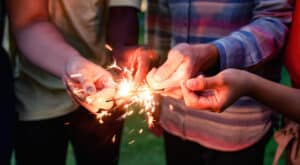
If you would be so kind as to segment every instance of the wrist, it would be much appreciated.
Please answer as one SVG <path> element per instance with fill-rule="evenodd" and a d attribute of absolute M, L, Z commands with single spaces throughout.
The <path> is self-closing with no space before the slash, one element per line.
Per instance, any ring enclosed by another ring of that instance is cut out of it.
<path fill-rule="evenodd" d="M 196 54 L 197 58 L 197 62 L 196 64 L 200 66 L 199 71 L 206 71 L 208 70 L 219 66 L 219 52 L 216 46 L 212 44 L 197 44 L 195 45 L 191 45 L 193 50 Z"/>
<path fill-rule="evenodd" d="M 240 75 L 242 76 L 240 76 L 239 76 L 242 80 L 241 86 L 242 85 L 243 85 L 245 89 L 244 95 L 252 97 L 255 97 L 256 89 L 257 89 L 256 87 L 257 81 L 258 81 L 256 76 L 254 74 L 250 73 L 247 71 L 242 70 L 240 71 L 244 73 Z M 241 75 L 245 75 L 243 76 Z"/>

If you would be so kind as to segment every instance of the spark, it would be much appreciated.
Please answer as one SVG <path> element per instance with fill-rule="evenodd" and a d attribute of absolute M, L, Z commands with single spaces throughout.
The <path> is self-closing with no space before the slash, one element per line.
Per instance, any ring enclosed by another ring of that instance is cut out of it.
<path fill-rule="evenodd" d="M 132 140 L 127 143 L 130 145 L 136 142 L 135 141 L 135 140 Z"/>
<path fill-rule="evenodd" d="M 153 116 L 149 114 L 147 114 L 148 119 L 147 122 L 149 128 L 153 127 L 154 125 L 154 121 L 155 121 Z"/>
<path fill-rule="evenodd" d="M 128 134 L 132 134 L 135 130 L 136 129 L 131 129 L 128 133 Z"/>
<path fill-rule="evenodd" d="M 94 99 L 93 100 L 92 96 L 88 96 L 86 97 L 86 101 L 89 105 L 90 104 L 92 103 Z"/>
<path fill-rule="evenodd" d="M 127 79 L 123 79 L 125 80 L 122 80 L 118 86 L 118 91 L 116 95 L 116 97 L 124 97 L 129 95 L 127 94 L 129 94 L 136 88 L 134 82 Z"/>
<path fill-rule="evenodd" d="M 118 66 L 116 60 L 114 60 L 113 64 L 109 65 L 107 69 L 117 69 L 121 71 L 121 78 L 115 82 L 113 85 L 117 91 L 115 97 L 109 100 L 104 100 L 97 95 L 89 95 L 89 94 L 81 96 L 84 91 L 82 87 L 78 87 L 74 86 L 73 88 L 69 88 L 73 94 L 77 97 L 83 97 L 82 100 L 89 104 L 97 109 L 99 109 L 97 105 L 103 102 L 107 102 L 114 101 L 117 107 L 122 106 L 127 109 L 132 105 L 139 105 L 141 109 L 137 112 L 140 114 L 144 113 L 146 115 L 148 127 L 152 127 L 154 120 L 154 115 L 157 104 L 153 94 L 160 93 L 160 91 L 155 91 L 150 88 L 147 83 L 138 84 L 134 81 L 133 70 L 134 69 L 122 68 Z M 107 116 L 111 116 L 113 111 L 108 110 L 104 110 L 100 112 L 96 116 L 99 121 L 102 125 L 104 122 L 103 118 Z M 125 118 L 133 114 L 135 110 L 130 110 L 121 116 L 121 118 Z M 79 77 L 83 75 L 79 73 L 77 74 L 72 74 L 71 77 Z"/>
<path fill-rule="evenodd" d="M 111 65 L 107 66 L 108 71 L 109 70 L 114 69 L 118 69 L 116 70 L 122 71 L 123 70 L 119 65 L 118 67 L 117 63 L 115 59 L 113 59 L 113 63 Z"/>
<path fill-rule="evenodd" d="M 169 110 L 173 111 L 174 110 L 174 106 L 171 104 L 169 104 Z"/>
<path fill-rule="evenodd" d="M 131 116 L 134 112 L 135 111 L 131 110 L 127 112 L 127 116 Z"/>
<path fill-rule="evenodd" d="M 142 134 L 143 133 L 143 129 L 141 129 L 137 132 L 140 134 Z"/>
<path fill-rule="evenodd" d="M 104 123 L 103 119 L 104 117 L 109 116 L 112 114 L 107 111 L 102 111 L 97 114 L 97 118 L 100 124 L 103 124 Z"/>
<path fill-rule="evenodd" d="M 113 51 L 113 49 L 109 44 L 105 44 L 105 48 L 110 51 Z"/>
<path fill-rule="evenodd" d="M 116 139 L 116 134 L 114 134 L 112 138 L 112 143 L 115 143 Z"/>

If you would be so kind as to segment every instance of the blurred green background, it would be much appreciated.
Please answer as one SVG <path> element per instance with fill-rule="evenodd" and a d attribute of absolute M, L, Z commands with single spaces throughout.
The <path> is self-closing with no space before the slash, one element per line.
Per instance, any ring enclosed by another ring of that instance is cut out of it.
<path fill-rule="evenodd" d="M 156 137 L 148 131 L 146 127 L 146 123 L 143 115 L 139 115 L 136 113 L 126 119 L 125 126 L 123 130 L 121 146 L 120 153 L 120 158 L 119 165 L 165 165 L 164 143 L 162 138 Z M 265 156 L 264 165 L 271 165 L 276 149 L 276 145 L 273 138 L 271 139 L 268 144 L 267 148 L 265 152 Z M 67 165 L 75 165 L 76 163 L 71 145 L 69 145 L 67 157 Z M 139 15 L 140 19 L 140 37 L 139 41 L 142 45 L 144 38 L 144 14 Z M 282 83 L 290 87 L 290 82 L 289 77 L 287 72 L 283 67 L 282 74 Z M 283 159 L 281 157 L 280 161 L 280 165 L 285 164 Z M 14 159 L 12 159 L 12 164 L 14 165 L 15 163 Z M 140 134 L 139 132 L 142 128 L 143 132 Z"/>

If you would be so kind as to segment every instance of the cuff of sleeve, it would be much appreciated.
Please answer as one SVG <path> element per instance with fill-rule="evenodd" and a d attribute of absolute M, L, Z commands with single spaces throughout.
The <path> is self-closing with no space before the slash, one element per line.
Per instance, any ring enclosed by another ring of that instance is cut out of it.
<path fill-rule="evenodd" d="M 141 3 L 141 1 L 139 0 L 110 0 L 109 5 L 111 7 L 115 7 L 120 6 L 118 7 L 122 6 L 133 7 L 139 9 L 140 9 Z"/>
<path fill-rule="evenodd" d="M 219 60 L 220 60 L 219 62 L 220 66 L 220 70 L 222 70 L 226 69 L 226 65 L 227 61 L 225 48 L 220 42 L 216 41 L 212 42 L 213 45 L 215 45 L 219 52 Z"/>

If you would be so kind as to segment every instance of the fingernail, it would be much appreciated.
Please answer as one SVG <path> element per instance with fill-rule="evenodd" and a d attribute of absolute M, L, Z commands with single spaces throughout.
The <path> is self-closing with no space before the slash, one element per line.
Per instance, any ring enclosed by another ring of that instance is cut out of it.
<path fill-rule="evenodd" d="M 195 82 L 190 80 L 187 80 L 185 84 L 188 88 L 192 88 L 195 84 Z"/>
<path fill-rule="evenodd" d="M 96 91 L 95 87 L 91 86 L 87 86 L 86 89 L 87 94 L 91 95 L 92 93 L 93 95 Z"/>

